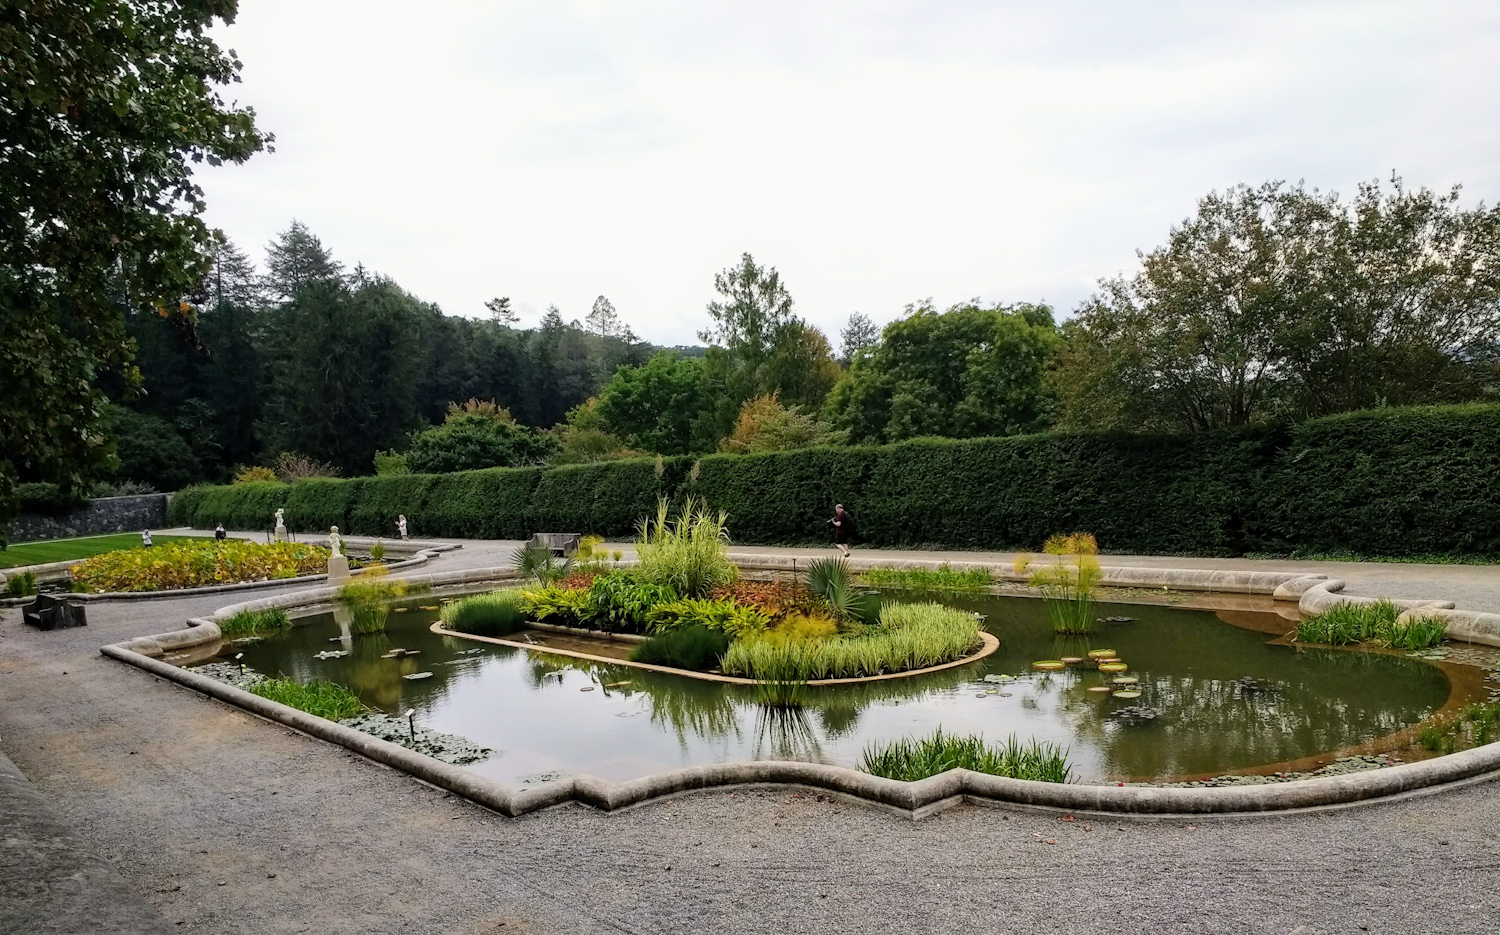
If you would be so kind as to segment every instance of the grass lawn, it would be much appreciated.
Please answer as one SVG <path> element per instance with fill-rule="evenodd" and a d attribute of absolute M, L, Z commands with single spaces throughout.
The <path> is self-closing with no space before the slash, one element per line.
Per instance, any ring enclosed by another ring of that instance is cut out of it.
<path fill-rule="evenodd" d="M 140 533 L 120 533 L 116 534 L 14 544 L 0 553 L 0 568 L 7 568 L 83 558 L 116 550 L 141 547 Z M 206 537 L 182 536 L 156 536 L 152 538 L 156 545 L 177 541 L 201 541 Z"/>

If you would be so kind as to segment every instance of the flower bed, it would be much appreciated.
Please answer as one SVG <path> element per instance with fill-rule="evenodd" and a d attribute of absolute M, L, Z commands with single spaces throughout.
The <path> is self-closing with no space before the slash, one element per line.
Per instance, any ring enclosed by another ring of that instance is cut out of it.
<path fill-rule="evenodd" d="M 174 542 L 158 546 L 117 551 L 95 556 L 73 566 L 71 573 L 76 588 L 88 592 L 154 591 L 241 583 L 325 573 L 329 554 L 327 549 L 309 544 L 284 542 L 261 544 L 240 540 L 202 540 Z"/>

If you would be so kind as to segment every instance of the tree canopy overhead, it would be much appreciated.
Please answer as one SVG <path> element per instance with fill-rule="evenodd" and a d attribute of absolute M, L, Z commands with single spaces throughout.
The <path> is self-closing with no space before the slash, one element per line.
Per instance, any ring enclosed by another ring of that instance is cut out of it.
<path fill-rule="evenodd" d="M 19 474 L 79 487 L 110 457 L 99 430 L 105 399 L 100 380 L 106 372 L 121 372 L 128 387 L 137 381 L 124 328 L 125 314 L 189 315 L 211 265 L 213 233 L 199 217 L 206 207 L 192 171 L 198 163 L 242 162 L 272 140 L 255 126 L 253 110 L 224 102 L 219 89 L 238 80 L 240 61 L 206 35 L 215 21 L 233 21 L 235 0 L 176 3 L 163 0 L 34 0 L 0 3 L 0 237 L 0 517 L 14 513 L 14 484 Z"/>

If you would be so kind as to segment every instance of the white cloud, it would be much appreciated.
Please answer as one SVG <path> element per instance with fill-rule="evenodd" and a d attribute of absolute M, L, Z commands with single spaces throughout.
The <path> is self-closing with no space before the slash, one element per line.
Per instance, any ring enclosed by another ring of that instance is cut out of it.
<path fill-rule="evenodd" d="M 1349 193 L 1358 181 L 1400 171 L 1410 184 L 1465 184 L 1471 200 L 1494 201 L 1499 187 L 1500 7 L 1480 2 L 1013 3 L 995 2 L 562 2 L 304 2 L 243 0 L 238 23 L 219 32 L 245 61 L 244 85 L 233 90 L 277 136 L 277 152 L 204 174 L 212 221 L 253 252 L 297 216 L 348 263 L 363 262 L 452 314 L 481 314 L 484 299 L 503 293 L 534 314 L 555 302 L 567 317 L 583 317 L 596 294 L 607 294 L 640 334 L 659 343 L 688 342 L 702 324 L 714 273 L 746 251 L 782 270 L 803 314 L 832 334 L 854 309 L 887 321 L 913 298 L 1047 300 L 1069 309 L 1101 278 L 1128 269 L 1212 188 L 1282 177 Z"/>

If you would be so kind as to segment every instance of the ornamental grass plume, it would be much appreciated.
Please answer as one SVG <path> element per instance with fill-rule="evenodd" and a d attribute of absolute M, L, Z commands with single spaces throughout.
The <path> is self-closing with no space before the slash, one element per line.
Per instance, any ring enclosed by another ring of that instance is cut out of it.
<path fill-rule="evenodd" d="M 684 597 L 703 598 L 715 587 L 729 584 L 738 578 L 738 570 L 728 558 L 727 512 L 712 513 L 705 503 L 690 497 L 686 499 L 675 519 L 669 518 L 669 504 L 666 498 L 660 499 L 656 516 L 639 521 L 636 548 L 638 562 L 634 572 L 639 579 L 654 584 L 668 586 Z"/>
<path fill-rule="evenodd" d="M 1043 553 L 1057 557 L 1055 561 L 1030 573 L 1028 584 L 1041 590 L 1045 606 L 1055 632 L 1063 634 L 1087 634 L 1092 630 L 1094 619 L 1094 596 L 1102 571 L 1097 560 L 1098 546 L 1092 533 L 1056 534 L 1048 539 Z M 1020 573 L 1029 565 L 1029 555 L 1026 563 L 1018 556 L 1016 567 Z"/>

